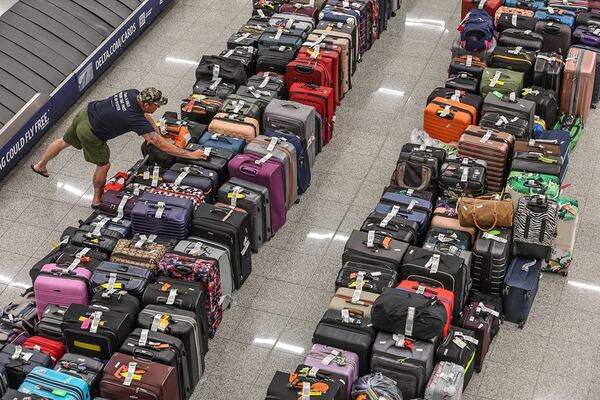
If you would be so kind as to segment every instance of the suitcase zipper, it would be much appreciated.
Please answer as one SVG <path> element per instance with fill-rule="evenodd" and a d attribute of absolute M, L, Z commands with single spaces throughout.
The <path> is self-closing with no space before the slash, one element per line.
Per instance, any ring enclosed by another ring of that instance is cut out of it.
<path fill-rule="evenodd" d="M 126 386 L 111 381 L 105 380 L 101 380 L 101 384 L 107 385 L 115 387 L 114 393 L 121 397 L 123 389 L 131 391 L 135 394 L 135 398 L 139 400 L 144 398 L 138 394 L 143 393 L 141 394 L 152 398 L 154 400 L 161 400 L 156 394 L 142 387 L 138 387 Z"/>

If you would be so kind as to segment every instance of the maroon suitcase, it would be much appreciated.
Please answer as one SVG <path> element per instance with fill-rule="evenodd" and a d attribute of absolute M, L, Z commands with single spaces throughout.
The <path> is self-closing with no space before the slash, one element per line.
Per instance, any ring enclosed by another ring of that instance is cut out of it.
<path fill-rule="evenodd" d="M 114 353 L 106 365 L 100 387 L 101 396 L 107 399 L 116 400 L 126 399 L 147 400 L 180 400 L 176 368 L 121 353 Z"/>

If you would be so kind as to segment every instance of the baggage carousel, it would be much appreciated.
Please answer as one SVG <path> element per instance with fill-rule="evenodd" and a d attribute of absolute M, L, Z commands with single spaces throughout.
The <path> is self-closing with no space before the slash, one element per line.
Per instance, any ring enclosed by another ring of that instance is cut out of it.
<path fill-rule="evenodd" d="M 168 4 L 171 0 L 0 0 L 0 179 L 4 177 L 11 169 L 78 98 L 93 83 L 144 30 Z"/>

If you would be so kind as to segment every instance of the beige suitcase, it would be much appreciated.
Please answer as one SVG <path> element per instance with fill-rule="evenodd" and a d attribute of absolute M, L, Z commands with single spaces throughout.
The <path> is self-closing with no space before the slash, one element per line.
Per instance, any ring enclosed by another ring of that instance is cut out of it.
<path fill-rule="evenodd" d="M 247 142 L 250 142 L 260 134 L 260 126 L 258 120 L 240 115 L 237 114 L 219 113 L 218 112 L 208 126 L 208 131 L 218 134 L 243 139 Z"/>
<path fill-rule="evenodd" d="M 372 293 L 364 291 L 360 291 L 360 295 L 357 301 L 353 303 L 353 298 L 355 291 L 354 289 L 346 288 L 339 288 L 331 300 L 329 306 L 329 310 L 339 310 L 348 309 L 359 310 L 365 317 L 370 317 L 373 303 L 379 296 L 379 294 Z"/>

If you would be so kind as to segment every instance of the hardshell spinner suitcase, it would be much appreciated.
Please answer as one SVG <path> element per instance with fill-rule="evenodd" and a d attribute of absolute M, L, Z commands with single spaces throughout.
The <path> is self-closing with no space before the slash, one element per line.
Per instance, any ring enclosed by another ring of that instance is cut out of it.
<path fill-rule="evenodd" d="M 560 197 L 555 198 L 559 208 L 558 217 L 557 235 L 554 241 L 551 257 L 549 263 L 542 259 L 542 271 L 557 273 L 566 276 L 572 261 L 579 220 L 579 205 L 577 200 Z"/>
<path fill-rule="evenodd" d="M 428 104 L 425 110 L 424 121 L 424 129 L 431 137 L 449 143 L 458 141 L 462 133 L 468 126 L 476 123 L 477 117 L 477 111 L 475 108 L 465 104 L 445 99 L 438 97 Z"/>
<path fill-rule="evenodd" d="M 318 344 L 314 344 L 307 354 L 304 359 L 303 364 L 312 367 L 317 368 L 321 371 L 325 371 L 342 376 L 348 389 L 347 398 L 350 400 L 353 384 L 359 377 L 359 358 L 357 354 L 352 352 L 325 345 Z"/>
<path fill-rule="evenodd" d="M 407 338 L 401 334 L 395 334 L 384 332 L 379 332 L 374 343 L 371 360 L 371 372 L 380 372 L 386 376 L 396 381 L 396 385 L 401 391 L 405 398 L 410 399 L 419 397 L 424 391 L 426 382 L 428 378 L 433 370 L 434 364 L 435 344 L 424 341 L 418 341 Z"/>
<path fill-rule="evenodd" d="M 404 254 L 410 245 L 406 243 L 391 239 L 391 237 L 376 233 L 372 234 L 373 238 L 370 240 L 370 233 L 354 230 L 351 234 L 345 245 L 344 252 L 342 256 L 342 263 L 350 261 L 372 263 L 376 263 L 397 271 L 400 268 Z"/>
<path fill-rule="evenodd" d="M 596 53 L 596 76 L 594 80 L 594 90 L 592 100 L 592 108 L 597 108 L 598 103 L 600 100 L 600 66 L 597 64 L 600 64 L 600 49 L 598 48 L 582 45 L 575 45 L 572 47 L 582 48 L 586 50 L 592 51 Z"/>
<path fill-rule="evenodd" d="M 465 372 L 463 367 L 450 362 L 442 361 L 436 365 L 427 384 L 425 389 L 424 400 L 432 400 L 445 399 L 460 400 L 462 397 L 462 393 L 464 385 Z"/>
<path fill-rule="evenodd" d="M 535 86 L 528 88 L 524 88 L 522 92 L 522 97 L 526 100 L 532 101 L 536 103 L 535 115 L 543 120 L 548 128 L 553 127 L 559 115 L 558 108 L 558 101 L 557 94 L 555 91 Z"/>
<path fill-rule="evenodd" d="M 247 142 L 249 142 L 260 134 L 260 122 L 254 118 L 247 117 L 237 114 L 217 113 L 211 121 L 208 128 L 210 132 L 243 139 Z"/>
<path fill-rule="evenodd" d="M 482 100 L 481 96 L 476 94 L 470 93 L 464 90 L 458 90 L 444 87 L 444 88 L 439 87 L 434 89 L 427 99 L 427 105 L 436 98 L 440 97 L 460 102 L 474 107 L 479 114 Z"/>
<path fill-rule="evenodd" d="M 176 368 L 159 363 L 145 360 L 145 359 L 119 353 L 115 353 L 106 365 L 103 378 L 100 387 L 101 396 L 111 399 L 122 399 L 134 397 L 140 400 L 182 400 L 179 395 L 179 387 L 177 381 L 177 375 Z M 140 377 L 137 380 L 136 375 Z"/>
<path fill-rule="evenodd" d="M 580 116 L 585 125 L 590 108 L 594 91 L 594 81 L 596 74 L 596 53 L 591 51 L 578 48 L 571 48 L 566 59 L 561 92 L 560 97 L 560 112 Z"/>
<path fill-rule="evenodd" d="M 176 337 L 166 334 L 145 329 L 136 328 L 126 339 L 120 349 L 120 353 L 142 358 L 151 361 L 171 366 L 175 368 L 177 372 L 177 379 L 179 386 L 179 393 L 180 399 L 185 400 L 191 397 L 193 389 L 188 363 L 190 359 L 188 354 L 182 341 Z"/>
<path fill-rule="evenodd" d="M 545 88 L 545 89 L 552 90 L 558 94 L 560 90 L 562 75 L 563 75 L 564 63 L 562 56 L 557 53 L 538 53 L 534 66 L 533 81 L 533 85 Z"/>
<path fill-rule="evenodd" d="M 192 389 L 198 383 L 205 369 L 204 357 L 208 349 L 204 348 L 204 343 L 202 337 L 202 326 L 198 321 L 194 312 L 175 309 L 166 306 L 148 305 L 139 313 L 137 324 L 140 328 L 152 330 L 179 338 L 183 342 L 188 359 L 188 368 Z"/>
<path fill-rule="evenodd" d="M 445 361 L 459 365 L 464 368 L 464 380 L 462 390 L 466 388 L 475 370 L 475 357 L 477 346 L 477 341 L 475 338 L 475 333 L 471 330 L 455 326 L 452 326 L 448 335 L 440 344 L 436 350 L 435 361 L 437 363 Z"/>
<path fill-rule="evenodd" d="M 463 328 L 468 329 L 474 332 L 477 345 L 475 359 L 475 370 L 480 373 L 483 366 L 483 362 L 491 344 L 493 336 L 492 333 L 492 326 L 500 319 L 500 314 L 491 305 L 480 302 L 472 302 L 466 306 L 460 318 L 456 321 L 456 325 Z"/>
<path fill-rule="evenodd" d="M 504 319 L 507 321 L 517 323 L 521 329 L 526 322 L 538 290 L 541 271 L 541 261 L 538 259 L 530 259 L 517 257 L 512 260 L 507 271 L 502 298 Z"/>
<path fill-rule="evenodd" d="M 478 158 L 487 162 L 486 171 L 486 179 L 487 189 L 492 192 L 501 192 L 504 187 L 514 138 L 512 135 L 498 130 L 484 129 L 473 125 L 468 127 L 461 136 L 458 145 L 458 153 L 460 157 L 467 157 Z"/>
<path fill-rule="evenodd" d="M 192 221 L 191 233 L 195 236 L 222 244 L 229 247 L 232 260 L 232 268 L 234 279 L 235 288 L 239 289 L 251 273 L 252 267 L 250 245 L 250 219 L 247 213 L 234 210 L 227 207 L 205 204 L 201 204 L 196 209 Z"/>
<path fill-rule="evenodd" d="M 104 366 L 99 360 L 92 358 L 83 356 L 78 354 L 66 353 L 55 365 L 54 370 L 66 374 L 82 379 L 88 383 L 90 390 L 91 396 L 98 394 L 99 386 Z"/>
<path fill-rule="evenodd" d="M 529 128 L 529 120 L 506 114 L 491 112 L 489 112 L 483 115 L 478 125 L 483 128 L 499 130 L 518 138 L 522 138 L 527 139 L 531 137 L 531 132 Z"/>
<path fill-rule="evenodd" d="M 506 269 L 510 261 L 511 254 L 512 228 L 497 228 L 498 234 L 483 232 L 479 232 L 472 250 L 473 254 L 473 261 L 471 275 L 473 283 L 472 289 L 483 293 L 501 295 Z"/>
<path fill-rule="evenodd" d="M 27 375 L 19 388 L 21 392 L 33 395 L 46 396 L 50 399 L 81 400 L 91 400 L 89 384 L 85 380 L 60 372 L 42 367 L 37 366 Z"/>
<path fill-rule="evenodd" d="M 340 91 L 340 98 L 343 98 L 346 93 L 352 88 L 352 75 L 355 71 L 355 67 L 353 64 L 354 58 L 351 38 L 344 34 L 336 35 L 335 32 L 324 30 L 316 30 L 319 32 L 314 32 L 309 35 L 308 41 L 303 44 L 309 47 L 312 52 L 316 48 L 321 46 L 328 50 L 336 51 L 339 55 L 339 60 L 341 72 Z"/>
<path fill-rule="evenodd" d="M 92 275 L 90 271 L 84 268 L 75 266 L 73 269 L 70 265 L 60 266 L 56 264 L 48 264 L 42 268 L 41 272 L 34 283 L 34 289 L 38 320 L 42 317 L 44 310 L 48 304 L 53 304 L 67 306 L 73 303 L 86 304 L 89 302 L 87 283 Z"/>
<path fill-rule="evenodd" d="M 117 291 L 111 290 L 104 290 L 95 293 L 90 303 L 90 304 L 98 307 L 98 308 L 102 307 L 107 310 L 122 312 L 130 315 L 134 321 L 140 309 L 140 302 L 138 298 L 133 296 L 122 290 Z"/>
<path fill-rule="evenodd" d="M 547 262 L 550 258 L 554 239 L 557 235 L 558 215 L 558 204 L 555 200 L 549 199 L 544 195 L 534 195 L 530 196 L 521 197 L 515 212 L 513 231 L 513 253 L 522 257 L 545 259 Z"/>
<path fill-rule="evenodd" d="M 313 334 L 313 343 L 334 347 L 355 353 L 358 355 L 359 376 L 369 373 L 370 367 L 371 350 L 376 334 L 375 330 L 372 325 L 370 318 L 366 317 L 359 313 L 355 313 L 350 309 L 345 309 L 349 312 L 331 310 L 327 310 L 318 324 Z"/>

